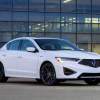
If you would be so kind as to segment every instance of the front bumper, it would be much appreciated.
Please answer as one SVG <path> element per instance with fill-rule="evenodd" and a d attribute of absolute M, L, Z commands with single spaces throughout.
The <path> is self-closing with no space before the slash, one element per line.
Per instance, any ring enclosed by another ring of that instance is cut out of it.
<path fill-rule="evenodd" d="M 57 78 L 60 79 L 79 79 L 94 78 L 100 78 L 100 67 L 96 68 L 94 68 L 89 66 L 78 64 L 77 62 L 73 62 L 70 61 L 66 62 L 65 62 L 59 65 L 57 65 L 57 69 L 56 69 L 57 71 L 56 75 L 57 73 Z M 75 71 L 76 72 L 70 75 L 65 75 L 63 70 L 64 66 L 66 68 L 72 69 L 71 70 Z"/>

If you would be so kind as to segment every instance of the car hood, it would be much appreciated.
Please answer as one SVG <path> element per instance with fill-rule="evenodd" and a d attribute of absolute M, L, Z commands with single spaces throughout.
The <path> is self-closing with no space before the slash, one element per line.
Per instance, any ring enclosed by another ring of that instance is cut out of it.
<path fill-rule="evenodd" d="M 52 55 L 56 57 L 64 57 L 73 58 L 86 59 L 100 59 L 100 55 L 96 53 L 92 52 L 80 51 L 47 51 L 48 54 L 50 54 L 50 57 Z M 46 52 L 45 51 L 45 53 L 46 53 Z"/>

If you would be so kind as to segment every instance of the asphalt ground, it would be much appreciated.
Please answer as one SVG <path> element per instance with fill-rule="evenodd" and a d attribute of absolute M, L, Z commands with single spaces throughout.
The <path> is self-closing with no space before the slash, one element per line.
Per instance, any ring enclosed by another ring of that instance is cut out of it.
<path fill-rule="evenodd" d="M 100 100 L 100 84 L 97 86 L 90 86 L 85 84 L 84 81 L 70 81 L 56 85 L 57 86 L 45 86 L 42 84 L 37 83 L 35 80 L 31 79 L 16 79 L 13 78 L 9 79 L 7 83 L 0 83 L 0 100 Z"/>

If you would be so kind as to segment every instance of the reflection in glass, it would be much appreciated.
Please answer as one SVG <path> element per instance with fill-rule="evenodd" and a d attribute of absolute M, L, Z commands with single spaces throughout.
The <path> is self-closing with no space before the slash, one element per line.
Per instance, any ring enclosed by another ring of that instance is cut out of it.
<path fill-rule="evenodd" d="M 61 27 L 62 32 L 72 33 L 76 33 L 76 24 L 70 23 L 63 23 L 62 22 Z"/>
<path fill-rule="evenodd" d="M 92 5 L 93 3 L 92 8 L 93 6 L 92 10 L 92 13 L 96 14 L 100 14 L 100 0 L 92 0 Z"/>
<path fill-rule="evenodd" d="M 67 22 L 76 23 L 76 14 L 70 14 L 62 13 L 61 16 L 61 22 Z"/>
<path fill-rule="evenodd" d="M 29 23 L 29 32 L 44 32 L 44 23 Z"/>
<path fill-rule="evenodd" d="M 77 0 L 77 12 L 80 13 L 91 13 L 91 0 L 86 0 L 86 2 L 83 0 Z"/>
<path fill-rule="evenodd" d="M 28 23 L 26 22 L 13 22 L 13 31 L 18 32 L 28 32 Z"/>
<path fill-rule="evenodd" d="M 11 16 L 12 18 L 11 13 L 12 12 L 3 11 L 1 12 L 0 13 L 0 21 L 11 21 Z"/>
<path fill-rule="evenodd" d="M 28 12 L 13 12 L 13 21 L 28 21 Z"/>
<path fill-rule="evenodd" d="M 12 30 L 11 27 L 11 22 L 0 22 L 0 31 L 7 31 L 8 32 Z"/>
<path fill-rule="evenodd" d="M 70 12 L 75 13 L 76 11 L 76 0 L 61 0 L 61 11 L 64 12 Z"/>
<path fill-rule="evenodd" d="M 6 10 L 9 11 L 7 10 L 11 11 L 12 5 L 12 0 L 0 0 L 0 10 Z"/>
<path fill-rule="evenodd" d="M 13 10 L 18 11 L 27 11 L 28 9 L 28 0 L 13 0 Z"/>
<path fill-rule="evenodd" d="M 13 32 L 13 38 L 23 37 L 28 36 L 28 33 L 24 32 L 25 33 L 21 32 Z"/>
<path fill-rule="evenodd" d="M 45 23 L 45 32 L 60 32 L 60 23 Z"/>
<path fill-rule="evenodd" d="M 29 0 L 29 11 L 40 12 L 44 12 L 44 0 Z"/>
<path fill-rule="evenodd" d="M 29 21 L 40 22 L 44 22 L 44 13 L 41 13 L 29 12 Z"/>
<path fill-rule="evenodd" d="M 7 42 L 12 39 L 12 33 L 10 32 L 0 32 L 0 42 Z"/>
<path fill-rule="evenodd" d="M 67 39 L 74 43 L 75 45 L 76 41 L 76 34 L 71 33 L 73 34 L 69 33 L 62 33 L 62 37 L 63 39 Z"/>
<path fill-rule="evenodd" d="M 48 22 L 60 22 L 60 13 L 46 13 L 45 16 L 45 21 Z"/>
<path fill-rule="evenodd" d="M 46 2 L 46 10 L 45 8 L 46 12 L 60 12 L 60 0 L 48 0 L 44 1 Z"/>
<path fill-rule="evenodd" d="M 80 33 L 91 33 L 91 24 L 77 24 L 77 32 Z"/>

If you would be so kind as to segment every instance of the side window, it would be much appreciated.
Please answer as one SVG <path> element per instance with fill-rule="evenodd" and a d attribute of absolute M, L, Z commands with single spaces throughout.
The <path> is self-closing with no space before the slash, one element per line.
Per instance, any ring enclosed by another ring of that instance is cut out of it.
<path fill-rule="evenodd" d="M 26 48 L 29 47 L 34 47 L 34 44 L 29 40 L 22 40 L 21 50 L 24 51 L 26 51 Z"/>
<path fill-rule="evenodd" d="M 7 50 L 19 50 L 19 48 L 20 40 L 16 40 L 11 42 L 7 45 Z"/>

